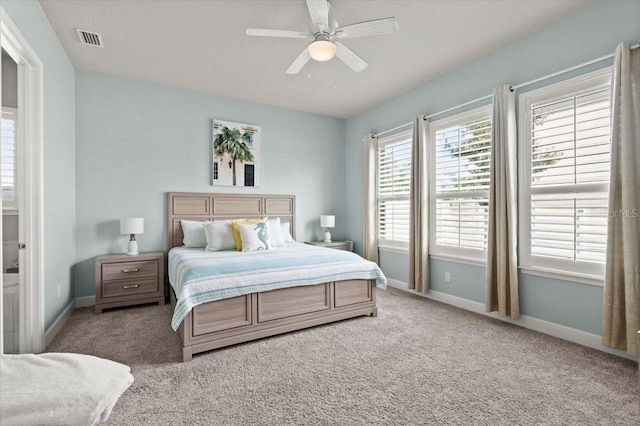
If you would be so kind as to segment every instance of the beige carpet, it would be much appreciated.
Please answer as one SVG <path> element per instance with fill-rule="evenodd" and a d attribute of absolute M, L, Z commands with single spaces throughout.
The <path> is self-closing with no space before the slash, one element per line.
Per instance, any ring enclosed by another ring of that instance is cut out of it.
<path fill-rule="evenodd" d="M 170 328 L 171 306 L 147 306 L 109 311 L 101 315 L 94 315 L 91 309 L 78 309 L 47 350 L 86 353 L 131 365 L 135 382 L 116 405 L 108 422 L 112 425 L 407 425 L 429 424 L 448 425 L 639 425 L 640 417 L 636 363 L 455 308 L 394 290 L 379 293 L 379 316 L 358 318 L 194 356 L 192 363 L 182 363 L 178 337 Z"/>

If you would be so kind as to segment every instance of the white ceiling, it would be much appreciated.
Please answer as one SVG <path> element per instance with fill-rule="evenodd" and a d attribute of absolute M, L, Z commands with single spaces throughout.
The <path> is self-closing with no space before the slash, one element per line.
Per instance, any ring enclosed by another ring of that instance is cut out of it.
<path fill-rule="evenodd" d="M 341 25 L 390 16 L 398 18 L 399 31 L 393 34 L 342 41 L 369 63 L 368 68 L 357 74 L 337 59 L 323 63 L 311 61 L 299 75 L 288 75 L 284 72 L 307 44 L 308 40 L 247 37 L 245 31 L 246 27 L 309 31 L 310 18 L 304 0 L 252 1 L 185 1 L 41 0 L 41 4 L 76 69 L 96 72 L 335 117 L 348 118 L 447 72 L 560 20 L 590 4 L 593 0 L 501 1 L 376 1 L 332 0 L 331 16 Z M 104 49 L 81 45 L 74 28 L 98 32 L 103 36 Z"/>

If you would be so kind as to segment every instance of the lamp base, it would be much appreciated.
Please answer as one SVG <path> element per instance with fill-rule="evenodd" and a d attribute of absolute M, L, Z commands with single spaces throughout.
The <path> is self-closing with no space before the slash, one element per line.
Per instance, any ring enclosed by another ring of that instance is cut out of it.
<path fill-rule="evenodd" d="M 331 241 L 331 234 L 329 230 L 326 230 L 324 236 L 324 242 L 326 243 L 330 243 Z"/>
<path fill-rule="evenodd" d="M 138 255 L 138 245 L 136 241 L 129 241 L 128 246 L 128 252 L 125 254 L 133 256 L 134 255 Z"/>

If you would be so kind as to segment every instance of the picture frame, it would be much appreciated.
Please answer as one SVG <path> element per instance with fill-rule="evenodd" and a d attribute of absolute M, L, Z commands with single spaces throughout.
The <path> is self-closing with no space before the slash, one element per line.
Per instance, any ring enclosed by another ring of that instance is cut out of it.
<path fill-rule="evenodd" d="M 216 119 L 212 119 L 212 186 L 230 186 L 259 187 L 261 178 L 260 162 L 261 150 L 261 127 L 262 126 Z"/>

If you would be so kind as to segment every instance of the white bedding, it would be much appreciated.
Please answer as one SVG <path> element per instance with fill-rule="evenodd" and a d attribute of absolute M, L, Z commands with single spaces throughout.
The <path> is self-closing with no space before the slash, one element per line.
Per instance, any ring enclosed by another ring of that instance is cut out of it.
<path fill-rule="evenodd" d="M 199 249 L 179 247 L 171 249 L 168 258 L 170 283 L 178 299 L 172 321 L 172 326 L 175 331 L 193 307 L 208 302 L 274 289 L 354 279 L 362 279 L 375 280 L 378 288 L 386 288 L 386 277 L 375 263 L 365 260 L 354 253 L 297 243 L 288 243 L 287 247 L 253 252 L 223 251 L 212 252 Z"/>
<path fill-rule="evenodd" d="M 108 418 L 118 399 L 133 382 L 129 366 L 93 356 L 69 353 L 45 353 L 41 354 L 0 355 L 0 425 L 71 425 L 86 426 L 99 424 Z"/>

